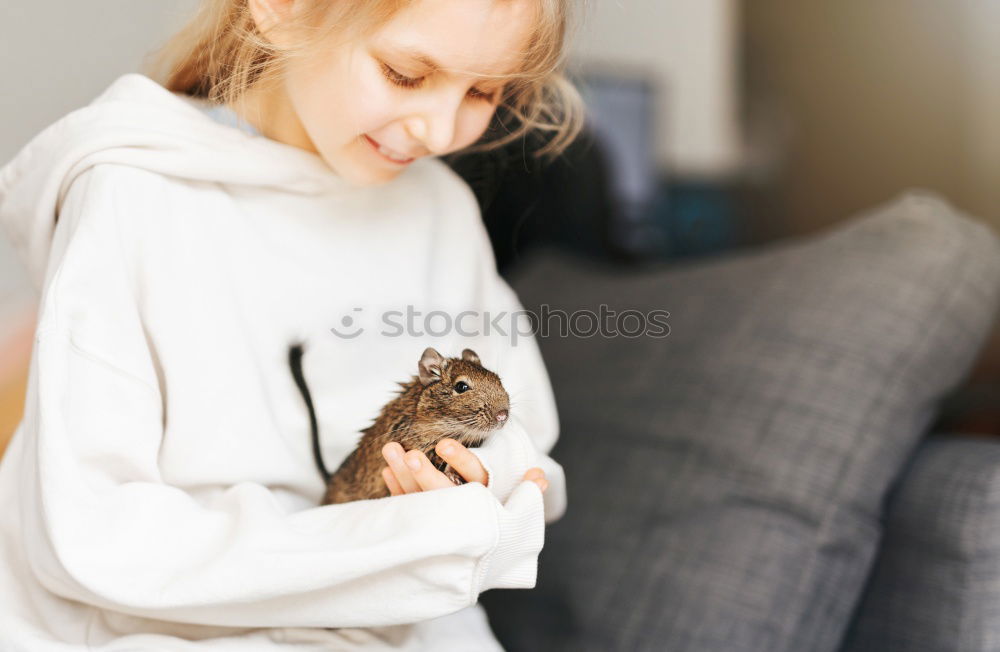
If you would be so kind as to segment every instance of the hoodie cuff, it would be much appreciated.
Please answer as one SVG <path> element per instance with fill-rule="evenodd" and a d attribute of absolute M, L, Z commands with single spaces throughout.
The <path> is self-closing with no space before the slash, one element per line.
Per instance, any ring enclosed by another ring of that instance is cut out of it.
<path fill-rule="evenodd" d="M 534 482 L 524 481 L 514 490 L 505 506 L 495 501 L 498 524 L 498 540 L 494 547 L 481 561 L 477 575 L 479 587 L 476 593 L 495 588 L 533 588 L 536 584 L 538 556 L 544 544 L 544 516 L 542 491 Z"/>
<path fill-rule="evenodd" d="M 539 466 L 538 453 L 523 427 L 517 422 L 512 421 L 507 428 L 502 429 L 481 446 L 468 449 L 478 457 L 488 475 L 486 486 L 501 503 L 505 503 L 515 488 L 523 481 L 523 477 L 529 468 Z"/>

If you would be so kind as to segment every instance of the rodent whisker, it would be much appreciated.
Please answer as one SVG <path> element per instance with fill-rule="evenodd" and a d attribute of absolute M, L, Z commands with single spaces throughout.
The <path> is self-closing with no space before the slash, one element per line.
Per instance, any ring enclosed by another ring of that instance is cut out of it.
<path fill-rule="evenodd" d="M 481 422 L 481 417 L 477 415 L 464 418 L 453 422 L 454 423 L 461 426 L 469 426 L 474 425 Z"/>
<path fill-rule="evenodd" d="M 520 405 L 524 403 L 533 403 L 537 401 L 537 398 L 529 395 L 525 396 L 516 394 L 510 396 L 510 405 L 512 410 L 516 405 Z"/>

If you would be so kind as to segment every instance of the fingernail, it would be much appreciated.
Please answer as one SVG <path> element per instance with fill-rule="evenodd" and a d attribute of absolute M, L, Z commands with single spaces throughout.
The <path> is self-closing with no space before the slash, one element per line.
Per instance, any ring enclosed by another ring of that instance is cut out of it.
<path fill-rule="evenodd" d="M 440 447 L 442 453 L 446 454 L 450 454 L 455 452 L 455 448 L 453 444 L 449 443 L 442 443 Z"/>
<path fill-rule="evenodd" d="M 407 465 L 414 470 L 419 470 L 421 463 L 418 457 L 414 456 L 409 456 L 406 460 Z"/>
<path fill-rule="evenodd" d="M 385 453 L 388 458 L 393 461 L 398 461 L 399 457 L 398 451 L 393 447 L 388 447 Z"/>

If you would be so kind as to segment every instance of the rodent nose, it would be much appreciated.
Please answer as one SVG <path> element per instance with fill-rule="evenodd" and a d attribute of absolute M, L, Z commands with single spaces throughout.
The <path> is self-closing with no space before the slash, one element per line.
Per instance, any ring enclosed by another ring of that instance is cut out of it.
<path fill-rule="evenodd" d="M 496 420 L 499 422 L 504 422 L 508 417 L 508 410 L 504 409 L 499 411 L 496 415 Z"/>

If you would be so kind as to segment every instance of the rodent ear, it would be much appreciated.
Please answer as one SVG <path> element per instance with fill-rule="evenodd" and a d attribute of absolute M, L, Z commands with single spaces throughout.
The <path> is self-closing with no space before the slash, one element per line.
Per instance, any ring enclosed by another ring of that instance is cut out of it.
<path fill-rule="evenodd" d="M 472 349 L 467 348 L 462 351 L 462 359 L 476 364 L 481 366 L 481 362 L 479 357 Z"/>
<path fill-rule="evenodd" d="M 432 346 L 424 350 L 418 365 L 419 379 L 423 385 L 427 385 L 441 378 L 441 369 L 445 359 Z"/>

